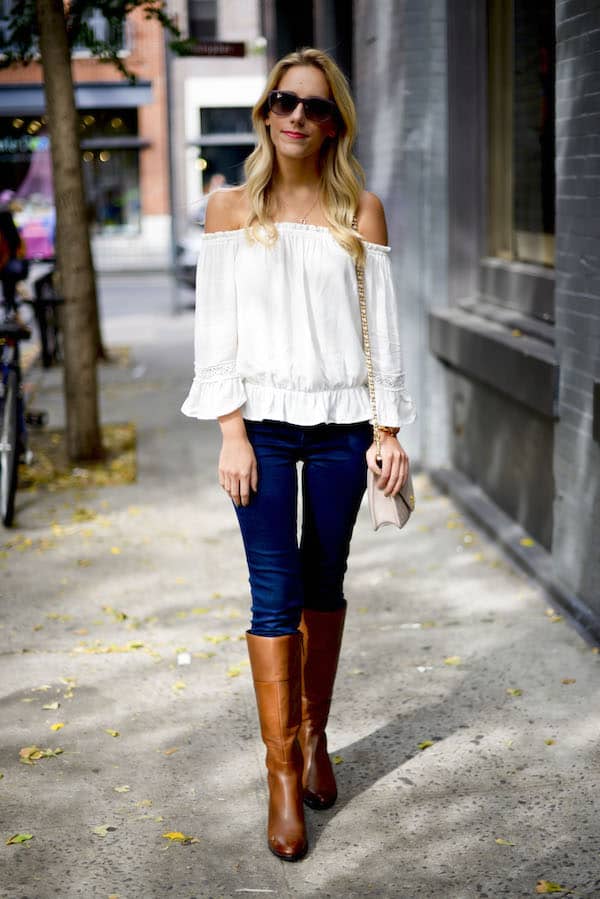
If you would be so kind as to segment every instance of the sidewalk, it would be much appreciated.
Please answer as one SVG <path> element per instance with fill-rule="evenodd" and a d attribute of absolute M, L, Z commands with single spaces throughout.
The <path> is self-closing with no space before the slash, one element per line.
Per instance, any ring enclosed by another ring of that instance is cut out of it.
<path fill-rule="evenodd" d="M 192 312 L 173 316 L 170 284 L 158 275 L 144 281 L 113 277 L 102 284 L 106 344 L 131 346 L 132 367 L 103 370 L 102 421 L 137 423 L 139 481 L 132 486 L 17 496 L 17 528 L 2 535 L 1 705 L 0 790 L 0 898 L 5 899 L 156 899 L 214 899 L 247 895 L 282 897 L 400 897 L 404 899 L 493 899 L 535 896 L 538 880 L 557 882 L 579 897 L 600 897 L 599 656 L 560 615 L 550 612 L 540 588 L 519 573 L 422 474 L 416 478 L 417 511 L 405 531 L 371 532 L 364 506 L 355 533 L 347 581 L 348 623 L 328 735 L 341 795 L 333 810 L 307 813 L 311 849 L 306 859 L 294 866 L 274 859 L 265 846 L 266 794 L 265 770 L 243 635 L 249 618 L 247 575 L 235 515 L 216 483 L 217 425 L 187 420 L 179 411 L 192 372 Z M 49 410 L 51 427 L 62 424 L 60 372 L 33 370 L 40 379 L 35 406 Z M 64 750 L 31 765 L 19 763 L 19 750 L 31 746 Z M 185 845 L 162 836 L 171 831 L 198 839 Z M 27 843 L 4 845 L 17 832 L 34 835 Z"/>

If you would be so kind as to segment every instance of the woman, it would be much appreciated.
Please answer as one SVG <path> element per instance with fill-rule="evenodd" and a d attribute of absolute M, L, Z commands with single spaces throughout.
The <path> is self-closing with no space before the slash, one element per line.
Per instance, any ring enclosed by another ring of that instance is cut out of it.
<path fill-rule="evenodd" d="M 378 485 L 388 495 L 396 494 L 407 479 L 408 459 L 396 436 L 400 426 L 414 419 L 413 404 L 404 389 L 397 308 L 391 277 L 384 212 L 377 197 L 361 189 L 363 172 L 351 152 L 356 130 L 355 109 L 343 74 L 325 52 L 305 48 L 277 62 L 252 113 L 258 144 L 246 163 L 246 184 L 210 195 L 197 273 L 194 382 L 181 411 L 196 418 L 218 418 L 223 439 L 219 462 L 219 482 L 235 504 L 248 562 L 252 600 L 252 619 L 247 641 L 268 771 L 269 799 L 268 843 L 271 850 L 286 861 L 302 858 L 307 848 L 303 802 L 315 810 L 331 807 L 337 794 L 325 733 L 342 636 L 346 606 L 343 583 L 352 532 L 365 487 L 367 464 L 379 477 Z M 378 468 L 372 432 L 355 271 L 355 260 L 364 260 L 370 331 L 382 441 L 382 466 Z M 297 546 L 297 462 L 302 460 L 302 537 Z"/>

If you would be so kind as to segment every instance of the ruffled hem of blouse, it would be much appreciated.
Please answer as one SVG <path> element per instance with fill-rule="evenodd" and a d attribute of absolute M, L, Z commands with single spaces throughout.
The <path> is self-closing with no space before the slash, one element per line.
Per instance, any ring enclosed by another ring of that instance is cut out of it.
<path fill-rule="evenodd" d="M 246 404 L 242 415 L 250 420 L 261 420 L 266 419 L 307 426 L 323 423 L 348 424 L 372 419 L 367 386 L 361 386 L 321 391 L 298 391 L 259 385 L 246 381 L 244 384 L 246 396 Z M 411 400 L 397 391 L 384 391 L 395 398 L 386 398 L 382 408 L 385 418 L 380 414 L 380 422 L 392 426 L 399 426 L 413 421 L 415 417 L 414 407 Z"/>
<path fill-rule="evenodd" d="M 297 222 L 276 222 L 277 229 L 281 234 L 286 232 L 329 236 L 335 241 L 331 231 L 328 227 Z M 246 235 L 248 229 L 243 228 L 204 233 L 202 239 L 208 241 L 218 241 L 239 239 L 242 236 Z M 391 247 L 387 245 L 383 245 L 363 240 L 363 244 L 367 252 L 387 254 L 391 253 Z"/>
<path fill-rule="evenodd" d="M 188 395 L 181 408 L 181 412 L 188 417 L 203 419 L 213 419 L 234 411 L 242 406 L 247 398 L 241 378 L 231 378 L 218 381 L 207 381 L 194 377 Z"/>
<path fill-rule="evenodd" d="M 377 405 L 378 423 L 385 426 L 396 427 L 401 427 L 412 423 L 416 418 L 416 408 L 410 396 L 402 390 L 394 389 L 387 389 L 376 385 L 376 399 Z"/>

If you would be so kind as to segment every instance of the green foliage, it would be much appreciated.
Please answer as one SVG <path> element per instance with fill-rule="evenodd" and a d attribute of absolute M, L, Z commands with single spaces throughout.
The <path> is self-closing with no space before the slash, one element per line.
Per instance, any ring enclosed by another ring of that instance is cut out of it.
<path fill-rule="evenodd" d="M 125 76 L 134 81 L 135 77 L 128 69 L 120 52 L 122 48 L 121 36 L 127 16 L 135 9 L 142 9 L 147 20 L 157 20 L 170 36 L 170 48 L 180 56 L 191 53 L 193 42 L 183 38 L 174 19 L 167 14 L 163 0 L 72 0 L 65 12 L 65 23 L 70 47 L 85 47 L 95 57 L 102 61 L 114 64 Z M 8 19 L 8 46 L 1 48 L 0 68 L 5 68 L 13 64 L 26 64 L 39 58 L 38 40 L 39 34 L 35 0 L 14 0 Z M 108 24 L 104 39 L 99 39 L 89 24 L 89 18 L 94 10 L 102 13 Z"/>

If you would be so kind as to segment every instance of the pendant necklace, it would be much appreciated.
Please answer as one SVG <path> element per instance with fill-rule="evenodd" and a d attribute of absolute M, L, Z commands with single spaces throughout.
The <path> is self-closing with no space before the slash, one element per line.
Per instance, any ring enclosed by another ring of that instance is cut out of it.
<path fill-rule="evenodd" d="M 308 220 L 319 200 L 319 195 L 318 192 L 314 201 L 306 213 L 300 217 L 294 216 L 293 217 L 297 222 L 304 225 L 308 225 Z M 284 200 L 282 204 L 284 208 L 288 208 L 286 203 Z"/>
<path fill-rule="evenodd" d="M 299 223 L 304 225 L 308 224 L 308 219 L 313 211 L 319 199 L 318 193 L 316 198 L 309 210 L 299 219 Z"/>

